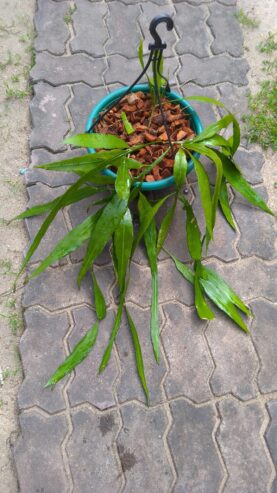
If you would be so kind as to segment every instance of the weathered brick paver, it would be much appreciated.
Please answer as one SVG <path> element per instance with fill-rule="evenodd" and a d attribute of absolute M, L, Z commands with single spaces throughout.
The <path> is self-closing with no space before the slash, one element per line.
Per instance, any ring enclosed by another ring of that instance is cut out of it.
<path fill-rule="evenodd" d="M 276 493 L 277 439 L 276 294 L 276 252 L 274 248 L 274 220 L 251 207 L 232 192 L 237 232 L 230 230 L 220 213 L 215 228 L 215 244 L 211 243 L 207 263 L 215 268 L 253 309 L 254 321 L 249 320 L 251 336 L 242 333 L 221 313 L 210 323 L 198 320 L 193 305 L 193 289 L 179 274 L 165 253 L 160 253 L 159 274 L 159 313 L 161 332 L 161 353 L 159 367 L 154 360 L 149 333 L 151 279 L 144 248 L 135 253 L 131 269 L 131 280 L 127 296 L 128 306 L 139 331 L 150 395 L 148 408 L 136 372 L 132 338 L 124 317 L 107 370 L 99 376 L 96 372 L 109 337 L 118 297 L 108 246 L 96 262 L 95 273 L 108 303 L 107 318 L 101 323 L 96 344 L 86 360 L 51 391 L 42 388 L 49 376 L 96 320 L 91 280 L 88 275 L 78 290 L 76 278 L 84 251 L 84 247 L 31 281 L 24 289 L 25 329 L 20 348 L 25 378 L 18 396 L 21 432 L 13 449 L 20 493 L 241 493 Z M 247 63 L 243 56 L 243 39 L 240 27 L 234 15 L 237 0 L 38 0 L 35 21 L 37 36 L 35 40 L 36 62 L 31 73 L 35 93 L 30 106 L 33 129 L 30 137 L 31 163 L 25 178 L 31 205 L 57 197 L 77 178 L 69 173 L 50 173 L 33 167 L 38 164 L 80 155 L 80 150 L 71 150 L 61 142 L 66 135 L 83 131 L 87 116 L 97 101 L 116 87 L 133 82 L 140 69 L 136 56 L 139 39 L 143 35 L 145 55 L 150 40 L 148 25 L 154 15 L 165 11 L 174 17 L 175 27 L 171 33 L 161 27 L 161 34 L 168 44 L 165 65 L 174 88 L 186 96 L 196 94 L 219 98 L 241 119 L 247 108 Z M 34 259 L 34 263 L 43 258 L 67 230 L 86 218 L 90 201 L 86 199 L 59 213 Z M 263 176 L 264 157 L 259 150 L 249 147 L 245 141 L 237 153 L 237 161 L 249 181 L 264 195 Z M 185 226 L 183 208 L 179 206 L 166 245 L 180 260 L 189 261 L 187 248 L 184 242 Z M 203 228 L 196 174 L 189 174 L 186 195 L 198 212 L 200 226 Z M 214 107 L 195 102 L 194 106 L 205 125 L 212 123 L 218 114 Z M 42 219 L 38 217 L 27 220 L 28 235 L 33 238 Z M 206 159 L 202 158 L 213 185 L 216 172 Z"/>

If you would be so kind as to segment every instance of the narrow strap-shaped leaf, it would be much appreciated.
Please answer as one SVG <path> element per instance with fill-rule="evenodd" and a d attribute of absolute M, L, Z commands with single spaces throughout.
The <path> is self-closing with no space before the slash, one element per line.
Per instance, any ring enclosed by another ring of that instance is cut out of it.
<path fill-rule="evenodd" d="M 144 239 L 145 243 L 151 271 L 151 285 L 152 289 L 151 308 L 151 320 L 150 325 L 151 337 L 155 358 L 158 363 L 159 359 L 159 331 L 158 308 L 158 280 L 157 257 L 157 250 L 156 245 L 157 237 L 155 220 L 153 219 L 144 234 Z M 151 207 L 150 203 L 149 205 L 150 209 Z"/>
<path fill-rule="evenodd" d="M 143 39 L 140 39 L 138 50 L 138 56 L 140 64 L 142 68 L 143 70 L 145 65 L 144 66 L 143 51 Z"/>
<path fill-rule="evenodd" d="M 223 165 L 223 172 L 225 177 L 235 190 L 236 190 L 247 200 L 252 204 L 263 210 L 268 213 L 274 215 L 270 208 L 266 204 L 262 198 L 249 184 L 241 174 L 235 164 L 226 156 L 217 151 L 215 152 L 219 155 Z"/>
<path fill-rule="evenodd" d="M 106 134 L 99 134 L 79 134 L 65 139 L 64 143 L 80 147 L 94 148 L 101 149 L 125 149 L 129 147 L 127 143 L 122 139 L 114 135 Z"/>
<path fill-rule="evenodd" d="M 186 213 L 186 236 L 187 244 L 190 255 L 192 259 L 197 260 L 201 260 L 202 254 L 201 234 L 198 225 L 196 218 L 193 212 L 192 206 L 189 203 L 184 196 L 180 196 L 180 200 L 183 202 Z"/>
<path fill-rule="evenodd" d="M 130 189 L 131 181 L 129 172 L 128 167 L 125 161 L 124 159 L 122 163 L 118 168 L 115 183 L 115 189 L 120 199 L 125 200 L 127 201 L 129 197 L 130 193 Z"/>
<path fill-rule="evenodd" d="M 233 219 L 231 207 L 229 201 L 225 177 L 222 180 L 220 192 L 219 197 L 219 201 L 221 208 L 222 211 L 227 221 L 232 228 L 232 229 L 236 231 L 236 227 Z"/>
<path fill-rule="evenodd" d="M 178 190 L 184 185 L 186 177 L 188 165 L 185 152 L 182 148 L 179 148 L 178 152 L 176 153 L 174 161 L 173 174 L 176 186 Z"/>
<path fill-rule="evenodd" d="M 227 114 L 229 115 L 226 115 L 221 119 L 216 122 L 209 125 L 199 134 L 193 139 L 193 142 L 200 142 L 204 140 L 212 137 L 217 134 L 218 134 L 218 132 L 224 128 L 226 128 L 233 120 L 233 118 L 231 114 Z"/>
<path fill-rule="evenodd" d="M 92 215 L 87 218 L 66 234 L 64 238 L 58 242 L 58 243 L 51 252 L 31 274 L 29 278 L 32 278 L 43 272 L 47 267 L 74 251 L 78 248 L 87 240 L 88 240 L 95 225 L 101 213 L 101 210 L 96 213 L 97 214 Z"/>
<path fill-rule="evenodd" d="M 119 305 L 118 308 L 112 329 L 109 341 L 104 353 L 98 371 L 100 373 L 104 370 L 108 363 L 110 358 L 113 345 L 120 327 L 125 297 L 125 293 L 122 293 L 120 299 Z"/>
<path fill-rule="evenodd" d="M 55 385 L 59 381 L 70 372 L 86 358 L 95 343 L 98 331 L 98 323 L 96 323 L 76 345 L 71 353 L 57 369 L 48 381 L 45 386 L 45 388 Z"/>
<path fill-rule="evenodd" d="M 170 147 L 168 147 L 154 162 L 149 165 L 144 167 L 143 171 L 138 175 L 134 181 L 137 182 L 141 181 L 146 175 L 150 173 L 151 170 L 161 162 L 168 153 L 170 149 Z"/>
<path fill-rule="evenodd" d="M 221 107 L 225 108 L 225 105 L 221 102 L 215 99 L 209 97 L 196 95 L 194 96 L 185 96 L 185 100 L 190 101 L 188 100 L 193 100 L 201 102 L 215 105 Z"/>
<path fill-rule="evenodd" d="M 157 253 L 158 255 L 163 246 L 166 239 L 173 219 L 176 206 L 177 195 L 176 194 L 176 199 L 174 199 L 174 203 L 170 207 L 166 213 L 161 223 L 158 234 L 157 245 Z"/>
<path fill-rule="evenodd" d="M 126 307 L 126 311 L 128 322 L 130 329 L 134 346 L 137 370 L 147 401 L 148 403 L 149 399 L 149 393 L 146 380 L 144 366 L 142 353 L 140 344 L 137 330 L 131 316 L 129 312 Z"/>
<path fill-rule="evenodd" d="M 213 234 L 212 201 L 210 186 L 209 182 L 209 178 L 205 169 L 201 162 L 191 154 L 190 155 L 193 161 L 198 181 L 201 202 L 204 213 L 206 223 L 206 227 L 209 234 L 212 239 Z"/>
<path fill-rule="evenodd" d="M 123 292 L 125 289 L 126 279 L 126 275 L 131 256 L 133 240 L 133 225 L 131 213 L 129 209 L 127 209 L 119 225 L 115 231 L 114 235 L 113 244 L 113 249 L 115 256 L 115 269 L 117 273 L 118 281 L 120 292 Z"/>
<path fill-rule="evenodd" d="M 94 299 L 96 312 L 98 320 L 102 320 L 105 318 L 106 314 L 106 305 L 104 297 L 102 292 L 97 281 L 93 268 L 91 272 L 92 276 L 93 285 Z"/>
<path fill-rule="evenodd" d="M 185 264 L 179 260 L 172 254 L 166 249 L 164 248 L 165 252 L 166 251 L 173 261 L 175 265 L 177 270 L 182 274 L 182 276 L 192 284 L 194 283 L 194 272 Z"/>
<path fill-rule="evenodd" d="M 198 261 L 196 261 L 195 264 L 194 288 L 195 302 L 195 306 L 198 314 L 201 319 L 211 320 L 215 318 L 213 311 L 211 309 L 207 303 L 204 296 L 202 287 L 200 283 L 200 269 L 201 263 Z"/>
<path fill-rule="evenodd" d="M 36 168 L 48 170 L 53 171 L 81 173 L 85 173 L 91 171 L 97 173 L 102 170 L 109 165 L 117 161 L 121 157 L 126 155 L 130 151 L 123 149 L 118 150 L 101 151 L 96 153 L 88 154 L 64 160 L 53 162 L 47 163 L 40 165 L 36 166 Z"/>
<path fill-rule="evenodd" d="M 129 136 L 135 132 L 135 130 L 130 122 L 127 117 L 126 113 L 123 110 L 120 115 L 125 129 L 125 130 Z"/>
<path fill-rule="evenodd" d="M 213 146 L 218 147 L 220 146 L 229 149 L 231 152 L 232 146 L 232 144 L 226 139 L 222 136 L 218 134 L 217 134 L 212 137 L 209 138 L 202 141 L 201 142 L 202 145 L 209 146 Z"/>
<path fill-rule="evenodd" d="M 119 198 L 117 194 L 115 194 L 108 204 L 104 208 L 92 232 L 82 265 L 78 275 L 78 284 L 80 284 L 84 276 L 97 257 L 111 238 L 114 232 L 118 226 L 127 208 L 127 201 Z"/>

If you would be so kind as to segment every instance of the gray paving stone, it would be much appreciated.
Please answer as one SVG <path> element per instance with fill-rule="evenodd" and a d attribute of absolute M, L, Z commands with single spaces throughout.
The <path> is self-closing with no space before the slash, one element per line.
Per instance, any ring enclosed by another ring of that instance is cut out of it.
<path fill-rule="evenodd" d="M 66 84 L 83 82 L 92 86 L 98 86 L 102 85 L 102 76 L 106 67 L 104 59 L 93 59 L 85 54 L 76 54 L 69 56 L 59 57 L 43 52 L 36 55 L 36 63 L 31 72 L 31 78 L 33 82 L 36 82 L 44 80 L 55 86 Z"/>
<path fill-rule="evenodd" d="M 19 416 L 21 431 L 21 435 L 17 441 L 14 450 L 14 456 L 18 477 L 20 493 L 35 493 L 39 492 L 52 493 L 64 493 L 68 490 L 68 486 L 62 459 L 61 445 L 67 433 L 67 425 L 65 416 L 50 416 L 46 417 L 33 411 L 32 412 L 24 413 Z"/>
<path fill-rule="evenodd" d="M 150 1 L 148 1 L 142 4 L 142 10 L 143 12 L 139 19 L 140 26 L 144 36 L 144 53 L 149 54 L 148 47 L 149 43 L 153 43 L 154 41 L 149 31 L 150 21 L 156 16 L 162 13 L 167 14 L 174 18 L 175 12 L 173 5 L 165 5 L 161 8 L 159 4 L 157 5 Z M 176 41 L 176 35 L 174 31 L 167 31 L 165 24 L 160 24 L 158 28 L 159 35 L 163 41 L 167 44 L 167 47 L 163 54 L 164 57 L 173 56 L 173 48 Z M 167 75 L 166 71 L 163 72 Z"/>
<path fill-rule="evenodd" d="M 180 82 L 182 83 L 186 80 L 191 80 L 203 87 L 223 82 L 230 82 L 239 85 L 239 86 L 247 84 L 247 79 L 248 63 L 243 59 L 236 59 L 226 55 L 220 55 L 209 58 L 201 59 L 189 54 L 180 56 L 181 66 L 182 66 L 178 75 Z"/>
<path fill-rule="evenodd" d="M 179 40 L 176 45 L 176 50 L 179 55 L 189 53 L 198 57 L 205 57 L 210 55 L 209 47 L 213 39 L 206 26 L 206 20 L 209 13 L 205 5 L 199 5 L 195 4 L 195 6 L 185 3 L 176 4 L 177 19 L 176 24 L 176 29 L 178 34 Z"/>
<path fill-rule="evenodd" d="M 35 262 L 43 260 L 52 250 L 56 245 L 68 232 L 62 212 L 59 212 L 49 228 L 36 251 L 30 261 Z M 53 200 L 61 195 L 66 191 L 66 187 L 61 187 L 51 188 L 39 183 L 28 188 L 28 194 L 30 199 L 28 203 L 28 209 L 36 205 L 46 203 Z M 31 243 L 34 239 L 34 238 L 46 217 L 47 217 L 47 213 L 42 215 L 28 218 L 25 221 Z M 67 262 L 65 258 L 59 261 L 60 264 L 66 264 Z M 54 265 L 58 265 L 57 261 Z"/>
<path fill-rule="evenodd" d="M 32 124 L 32 130 L 30 138 L 30 145 L 31 149 L 41 147 L 45 147 L 52 151 L 56 152 L 66 149 L 62 142 L 70 127 L 67 115 L 64 106 L 70 95 L 69 89 L 66 87 L 53 87 L 48 84 L 42 82 L 34 85 L 34 97 L 30 103 L 30 108 Z M 51 56 L 44 53 L 39 56 Z"/>
<path fill-rule="evenodd" d="M 143 310 L 137 306 L 129 304 L 128 308 L 137 329 L 139 337 L 144 363 L 145 372 L 150 398 L 150 405 L 154 405 L 164 400 L 161 385 L 166 369 L 163 354 L 160 354 L 160 361 L 158 365 L 155 360 L 150 337 L 150 314 L 149 310 Z M 133 342 L 126 317 L 122 321 L 121 327 L 117 337 L 117 348 L 121 364 L 121 374 L 117 386 L 117 394 L 120 402 L 133 399 L 146 402 L 142 387 L 137 374 L 136 365 Z M 160 328 L 162 325 L 162 321 L 160 316 Z"/>
<path fill-rule="evenodd" d="M 229 475 L 226 482 L 224 490 L 225 493 L 260 493 L 266 491 L 266 486 L 270 478 L 271 469 L 260 435 L 260 429 L 264 420 L 264 413 L 259 403 L 251 403 L 245 406 L 240 402 L 230 398 L 219 403 L 219 407 L 222 420 L 217 435 L 217 437 Z"/>
<path fill-rule="evenodd" d="M 251 327 L 251 332 L 255 346 L 261 361 L 261 367 L 258 376 L 258 385 L 263 393 L 273 392 L 277 390 L 277 379 L 276 377 L 277 373 L 276 348 L 277 344 L 275 335 L 276 333 L 276 306 L 273 304 L 265 300 L 257 300 L 250 304 L 252 309 L 253 309 L 254 317 L 253 323 Z"/>
<path fill-rule="evenodd" d="M 102 374 L 98 375 L 98 369 L 108 342 L 115 315 L 113 311 L 108 311 L 107 316 L 100 326 L 96 342 L 91 352 L 85 360 L 75 370 L 75 376 L 68 391 L 70 402 L 72 406 L 87 402 L 102 410 L 106 409 L 116 404 L 113 394 L 113 386 L 114 382 L 117 377 L 117 368 L 114 354 L 112 354 L 108 365 Z M 75 325 L 68 339 L 69 346 L 71 351 L 78 342 L 95 323 L 97 319 L 96 315 L 88 306 L 73 310 Z"/>
<path fill-rule="evenodd" d="M 186 492 L 195 493 L 214 493 L 218 491 L 223 477 L 223 472 L 215 445 L 212 436 L 216 424 L 217 414 L 215 409 L 212 405 L 208 405 L 198 408 L 185 401 L 182 400 L 170 403 L 173 419 L 173 424 L 168 435 L 168 440 L 172 453 L 177 472 L 177 481 L 174 488 L 174 493 L 182 493 Z"/>
<path fill-rule="evenodd" d="M 206 4 L 211 3 L 212 0 L 186 0 L 187 3 L 193 5 L 200 6 L 202 4 Z M 184 2 L 184 0 L 173 0 L 173 3 L 180 3 Z"/>
<path fill-rule="evenodd" d="M 214 230 L 214 240 L 211 241 L 209 245 L 208 254 L 210 256 L 215 256 L 220 259 L 225 261 L 229 261 L 234 260 L 238 258 L 238 254 L 235 248 L 235 243 L 237 235 L 235 231 L 231 228 L 225 219 L 221 211 L 219 209 L 217 212 L 216 222 Z M 200 230 L 204 235 L 205 229 L 205 222 L 202 205 L 200 199 L 198 185 L 197 188 L 194 184 L 193 189 L 196 196 L 195 200 L 193 204 L 193 208 Z"/>
<path fill-rule="evenodd" d="M 241 254 L 245 256 L 255 255 L 267 260 L 276 259 L 277 253 L 274 242 L 276 237 L 276 221 L 274 217 L 252 206 L 242 198 L 238 196 L 234 199 L 233 207 L 234 215 L 238 224 L 241 234 L 238 243 L 238 249 Z M 264 189 L 259 187 L 259 188 L 254 189 L 263 196 Z"/>
<path fill-rule="evenodd" d="M 237 119 L 241 122 L 242 116 L 246 114 L 248 109 L 247 94 L 248 96 L 249 90 L 247 87 L 238 87 L 231 83 L 227 82 L 218 86 L 221 97 L 219 98 L 222 103 L 234 114 Z M 219 109 L 222 115 L 226 114 L 225 110 Z"/>
<path fill-rule="evenodd" d="M 250 337 L 244 333 L 231 322 L 227 322 L 226 317 L 216 312 L 216 319 L 211 322 L 206 332 L 208 342 L 215 364 L 215 368 L 211 377 L 210 382 L 213 392 L 217 396 L 221 396 L 225 394 L 230 393 L 243 400 L 254 398 L 256 394 L 255 378 L 259 367 L 259 363 Z"/>
<path fill-rule="evenodd" d="M 164 408 L 157 408 L 150 410 L 132 403 L 121 407 L 123 426 L 119 434 L 117 441 L 118 450 L 122 468 L 125 474 L 126 482 L 124 493 L 144 493 L 148 491 L 152 493 L 166 493 L 170 490 L 170 486 L 172 482 L 172 473 L 164 446 L 163 441 L 163 436 L 168 424 L 166 414 Z"/>
<path fill-rule="evenodd" d="M 235 6 L 237 4 L 237 0 L 215 0 L 219 3 L 223 5 L 230 6 Z"/>
<path fill-rule="evenodd" d="M 270 417 L 270 421 L 265 435 L 266 439 L 275 468 L 277 470 L 277 401 L 273 400 L 268 402 L 267 406 Z M 271 493 L 276 493 L 277 489 L 277 477 L 276 475 L 272 486 Z"/>
<path fill-rule="evenodd" d="M 262 153 L 254 150 L 252 151 L 248 151 L 242 148 L 240 148 L 235 154 L 234 158 L 244 176 L 251 185 L 260 184 L 263 180 L 261 171 L 265 160 Z"/>
<path fill-rule="evenodd" d="M 275 302 L 276 292 L 276 274 L 277 266 L 273 264 L 274 265 L 267 264 L 260 259 L 252 257 L 253 258 L 244 258 L 238 262 L 227 264 L 218 261 L 215 267 L 214 262 L 208 262 L 218 273 L 221 276 L 226 280 L 242 299 L 246 300 L 250 300 L 260 296 L 265 297 L 274 302 Z"/>
<path fill-rule="evenodd" d="M 34 40 L 34 49 L 38 52 L 46 50 L 55 55 L 62 55 L 65 51 L 65 42 L 69 39 L 70 35 L 67 24 L 65 23 L 64 18 L 69 8 L 70 4 L 69 2 L 57 3 L 51 0 L 38 0 L 38 8 L 34 17 L 34 22 L 37 33 L 36 37 Z"/>
<path fill-rule="evenodd" d="M 139 30 L 138 23 L 138 19 L 140 15 L 140 10 L 139 5 L 134 4 L 124 5 L 121 2 L 115 1 L 109 4 L 109 14 L 107 18 L 107 25 L 110 36 L 106 46 L 107 55 L 115 54 L 119 54 L 129 58 L 137 57 L 137 50 L 141 36 Z M 130 31 L 132 34 L 130 37 Z"/>
<path fill-rule="evenodd" d="M 102 3 L 92 3 L 87 0 L 75 0 L 76 11 L 74 13 L 72 17 L 75 35 L 73 40 L 71 41 L 70 45 L 72 53 L 85 52 L 94 57 L 101 57 L 105 55 L 105 44 L 108 38 L 108 32 L 104 21 L 104 17 L 107 13 L 108 9 L 106 5 Z"/>
<path fill-rule="evenodd" d="M 240 25 L 235 17 L 236 8 L 226 8 L 226 6 L 216 4 L 212 4 L 209 9 L 210 11 L 210 15 L 207 22 L 211 29 L 214 37 L 214 40 L 211 45 L 212 52 L 216 55 L 226 52 L 235 57 L 243 56 L 243 37 Z"/>
<path fill-rule="evenodd" d="M 214 110 L 215 106 L 195 101 L 188 101 L 189 103 L 194 109 L 197 113 L 201 121 L 204 128 L 208 125 L 215 122 L 218 119 Z M 182 85 L 182 92 L 185 99 L 187 95 L 188 96 L 206 96 L 215 99 L 219 100 L 219 95 L 215 87 L 203 88 L 194 84 L 189 83 Z"/>
<path fill-rule="evenodd" d="M 118 466 L 118 460 L 116 459 L 114 441 L 120 426 L 120 422 L 117 412 L 113 411 L 103 414 L 97 415 L 86 409 L 82 409 L 73 414 L 72 419 L 73 427 L 73 431 L 66 448 L 68 453 L 70 466 L 74 485 L 74 491 L 82 493 L 91 493 L 92 489 L 96 492 L 115 493 L 119 491 L 122 482 L 120 470 Z"/>
<path fill-rule="evenodd" d="M 34 149 L 31 153 L 31 162 L 30 166 L 24 176 L 26 185 L 31 186 L 39 182 L 49 186 L 50 187 L 56 187 L 66 185 L 70 185 L 76 181 L 77 177 L 74 173 L 57 172 L 40 169 L 36 169 L 35 166 L 41 165 L 47 163 L 57 161 L 63 159 L 68 159 L 79 156 L 85 152 L 82 150 L 78 149 L 67 151 L 63 153 L 55 154 L 51 153 L 45 149 L 41 148 L 42 149 Z"/>
<path fill-rule="evenodd" d="M 159 302 L 179 301 L 189 306 L 193 305 L 193 291 L 191 286 L 178 272 L 174 266 L 172 261 L 168 260 L 159 264 Z M 132 263 L 131 268 L 130 283 L 126 298 L 129 301 L 144 307 L 150 306 L 151 300 L 151 291 L 150 293 L 151 280 L 150 269 L 145 267 L 138 266 L 137 264 Z"/>
<path fill-rule="evenodd" d="M 62 391 L 67 379 L 60 382 L 54 387 L 53 391 L 43 388 L 50 377 L 66 356 L 63 344 L 63 339 L 69 329 L 70 324 L 66 313 L 56 314 L 49 314 L 42 311 L 38 308 L 30 308 L 24 314 L 26 330 L 23 334 L 20 343 L 20 350 L 24 373 L 24 379 L 19 391 L 18 400 L 18 404 L 20 409 L 28 408 L 36 405 L 48 412 L 53 413 L 65 409 L 65 404 Z"/>
<path fill-rule="evenodd" d="M 165 386 L 166 392 L 169 398 L 174 398 L 180 396 L 185 396 L 198 403 L 211 399 L 211 392 L 209 386 L 209 379 L 213 366 L 203 334 L 203 329 L 206 325 L 197 316 L 195 312 L 179 304 L 174 304 L 170 303 L 163 307 L 166 318 L 166 323 L 162 333 L 163 342 L 170 369 L 165 379 Z"/>
<path fill-rule="evenodd" d="M 89 87 L 83 83 L 75 85 L 72 87 L 74 97 L 69 104 L 69 109 L 73 120 L 74 126 L 74 133 L 80 133 L 84 132 L 87 119 L 94 106 L 104 97 L 107 93 L 104 87 L 94 88 Z"/>

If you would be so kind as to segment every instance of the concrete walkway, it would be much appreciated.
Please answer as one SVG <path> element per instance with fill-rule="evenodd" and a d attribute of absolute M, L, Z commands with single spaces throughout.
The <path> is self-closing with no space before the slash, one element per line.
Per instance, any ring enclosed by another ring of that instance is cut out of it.
<path fill-rule="evenodd" d="M 154 362 L 149 334 L 150 275 L 143 249 L 135 257 L 128 299 L 141 338 L 151 398 L 150 408 L 146 407 L 136 372 L 132 346 L 127 326 L 123 322 L 109 366 L 100 377 L 96 376 L 100 359 L 107 342 L 115 310 L 115 285 L 108 251 L 98 260 L 97 276 L 109 302 L 108 316 L 102 324 L 96 347 L 76 372 L 58 384 L 52 393 L 41 388 L 51 373 L 95 320 L 89 279 L 77 290 L 76 277 L 83 251 L 73 255 L 60 266 L 52 268 L 26 286 L 23 300 L 26 328 L 20 345 L 25 377 L 18 396 L 21 434 L 14 448 L 14 456 L 21 493 L 171 493 L 276 493 L 277 435 L 277 341 L 274 323 L 274 281 L 276 274 L 273 227 L 273 219 L 251 208 L 240 197 L 234 197 L 234 210 L 237 229 L 236 235 L 219 215 L 215 231 L 216 245 L 211 245 L 209 261 L 250 305 L 255 315 L 250 336 L 246 336 L 221 314 L 209 324 L 199 321 L 192 306 L 193 291 L 178 275 L 169 259 L 162 257 L 160 263 L 160 317 L 162 329 L 162 355 L 159 367 Z M 184 94 L 203 94 L 221 99 L 239 116 L 245 112 L 248 64 L 243 57 L 243 36 L 234 15 L 236 0 L 141 1 L 131 0 L 100 1 L 76 0 L 74 14 L 69 1 L 39 0 L 34 22 L 38 34 L 35 41 L 36 63 L 31 73 L 34 84 L 34 97 L 31 103 L 32 133 L 30 138 L 31 166 L 26 179 L 31 205 L 56 198 L 72 180 L 71 176 L 33 170 L 32 165 L 75 154 L 60 144 L 66 134 L 82 131 L 90 108 L 105 94 L 120 84 L 132 82 L 140 69 L 136 57 L 136 49 L 143 32 L 147 47 L 149 22 L 154 15 L 164 11 L 174 16 L 176 31 L 165 35 L 168 42 L 166 66 L 179 92 L 184 81 L 193 80 L 183 88 Z M 73 206 L 58 215 L 51 230 L 34 258 L 37 263 L 68 230 L 85 216 L 88 202 L 84 201 L 80 206 Z M 237 159 L 249 180 L 265 196 L 262 178 L 263 155 L 243 146 L 239 151 Z M 168 242 L 168 248 L 181 259 L 188 260 L 188 255 L 183 240 L 184 224 L 178 214 Z M 216 117 L 211 108 L 195 104 L 205 125 Z M 189 194 L 200 209 L 195 176 L 191 173 Z M 32 238 L 41 223 L 41 217 L 26 221 L 29 233 Z"/>

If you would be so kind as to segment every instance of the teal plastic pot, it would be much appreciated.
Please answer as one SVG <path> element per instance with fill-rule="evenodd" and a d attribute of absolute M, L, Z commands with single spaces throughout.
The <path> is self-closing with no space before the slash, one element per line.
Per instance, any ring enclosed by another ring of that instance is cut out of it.
<path fill-rule="evenodd" d="M 126 93 L 126 87 L 123 87 L 114 91 L 106 96 L 94 107 L 89 116 L 86 125 L 86 132 L 90 129 L 93 123 L 98 117 L 98 115 L 116 100 Z M 203 129 L 201 121 L 198 115 L 188 102 L 183 99 L 178 93 L 170 92 L 165 96 L 170 100 L 178 102 L 185 111 L 189 118 L 191 123 L 191 127 L 196 134 L 199 134 Z M 141 187 L 141 189 L 145 191 L 160 190 L 172 186 L 175 182 L 173 176 L 157 181 L 138 183 L 136 185 Z M 148 84 L 137 84 L 132 90 L 132 92 L 141 91 L 145 93 L 149 93 L 149 88 Z M 103 174 L 111 177 L 116 178 L 116 174 L 110 169 L 104 169 Z M 193 163 L 191 159 L 188 162 L 188 173 L 194 168 Z M 92 153 L 96 152 L 94 148 L 89 148 L 87 152 Z M 199 154 L 194 152 L 193 155 L 197 158 L 199 158 Z"/>

